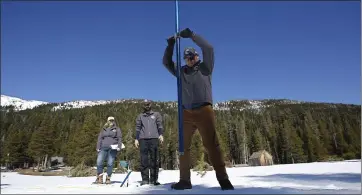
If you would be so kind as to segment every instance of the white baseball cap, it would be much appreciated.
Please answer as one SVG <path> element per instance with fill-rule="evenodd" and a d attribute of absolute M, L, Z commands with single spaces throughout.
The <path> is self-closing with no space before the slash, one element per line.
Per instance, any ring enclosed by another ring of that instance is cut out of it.
<path fill-rule="evenodd" d="M 115 120 L 114 117 L 110 116 L 111 117 L 108 117 L 107 121 L 114 120 Z"/>

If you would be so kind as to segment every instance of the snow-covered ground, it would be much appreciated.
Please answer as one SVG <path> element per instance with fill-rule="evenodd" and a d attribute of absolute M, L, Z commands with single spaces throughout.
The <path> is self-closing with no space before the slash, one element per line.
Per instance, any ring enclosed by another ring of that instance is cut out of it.
<path fill-rule="evenodd" d="M 353 160 L 349 161 L 324 163 L 314 163 L 283 165 L 279 165 L 260 167 L 251 167 L 229 168 L 228 171 L 231 181 L 235 187 L 235 191 L 221 191 L 217 182 L 213 171 L 209 172 L 202 178 L 192 171 L 192 177 L 193 189 L 182 191 L 170 190 L 171 183 L 177 181 L 179 176 L 178 171 L 171 171 L 165 170 L 160 172 L 159 177 L 159 181 L 165 185 L 159 186 L 149 186 L 135 187 L 141 178 L 139 172 L 134 172 L 131 174 L 128 187 L 120 187 L 121 180 L 124 178 L 125 174 L 114 174 L 112 178 L 113 184 L 107 186 L 103 185 L 90 185 L 96 177 L 71 178 L 59 176 L 32 176 L 20 175 L 16 173 L 2 173 L 1 180 L 1 194 L 30 193 L 70 193 L 77 194 L 81 193 L 108 194 L 129 194 L 133 193 L 140 194 L 184 194 L 188 193 L 199 194 L 217 194 L 221 193 L 244 194 L 299 194 L 304 193 L 313 194 L 317 193 L 340 194 L 361 194 L 361 164 L 360 160 Z"/>

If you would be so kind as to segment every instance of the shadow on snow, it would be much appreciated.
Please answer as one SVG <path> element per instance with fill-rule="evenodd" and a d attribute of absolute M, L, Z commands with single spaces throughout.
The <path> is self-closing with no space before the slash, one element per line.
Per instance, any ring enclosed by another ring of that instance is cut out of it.
<path fill-rule="evenodd" d="M 160 186 L 152 186 L 142 191 L 142 194 L 190 194 L 188 193 L 197 194 L 302 194 L 316 194 L 320 193 L 327 194 L 360 194 L 360 191 L 343 189 L 342 190 L 336 189 L 323 189 L 323 187 L 320 189 L 304 189 L 289 187 L 280 187 L 274 186 L 269 188 L 267 187 L 250 187 L 239 185 L 235 185 L 235 190 L 227 191 L 222 191 L 219 186 L 215 187 L 211 187 L 203 185 L 193 185 L 193 188 L 190 190 L 175 190 L 171 189 L 171 183 L 166 183 Z M 331 181 L 348 183 L 352 184 L 361 183 L 361 174 L 344 173 L 346 174 L 279 174 L 263 176 L 242 176 L 248 178 L 255 178 L 256 180 L 269 182 L 267 181 L 280 182 L 289 182 L 293 181 L 300 184 L 302 180 L 303 181 L 309 184 L 313 185 L 313 183 L 319 181 L 323 181 L 323 186 L 331 184 Z"/>
<path fill-rule="evenodd" d="M 222 191 L 219 187 L 210 187 L 203 185 L 193 185 L 193 189 L 183 190 L 175 190 L 171 189 L 171 183 L 167 183 L 157 187 L 152 187 L 144 189 L 141 193 L 144 194 L 316 194 L 320 193 L 327 194 L 360 194 L 356 191 L 344 190 L 304 190 L 293 188 L 286 187 L 276 188 L 251 187 L 235 186 L 235 190 Z"/>
<path fill-rule="evenodd" d="M 253 178 L 261 180 L 271 181 L 280 180 L 302 180 L 311 182 L 312 181 L 335 181 L 349 183 L 361 183 L 361 174 L 349 173 L 342 173 L 340 174 L 278 174 L 262 176 L 242 176 L 244 177 Z"/>

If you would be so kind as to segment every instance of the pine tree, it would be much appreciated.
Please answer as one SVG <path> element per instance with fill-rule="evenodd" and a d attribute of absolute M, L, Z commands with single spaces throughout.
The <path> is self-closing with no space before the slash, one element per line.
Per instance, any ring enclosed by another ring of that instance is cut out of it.
<path fill-rule="evenodd" d="M 43 121 L 38 129 L 34 131 L 31 137 L 28 150 L 28 154 L 38 163 L 38 166 L 48 154 L 50 157 L 54 152 L 54 146 L 55 148 L 53 141 L 55 129 L 49 124 L 49 119 L 47 116 L 46 120 Z"/>
<path fill-rule="evenodd" d="M 313 142 L 312 133 L 312 131 L 307 123 L 306 121 L 305 124 L 304 128 L 305 128 L 303 132 L 303 140 L 304 142 L 303 146 L 304 150 L 308 157 L 308 162 L 312 162 L 316 161 L 315 150 L 314 151 L 315 147 L 313 144 L 315 144 L 315 142 Z"/>
<path fill-rule="evenodd" d="M 16 125 L 10 125 L 9 129 L 10 131 L 4 150 L 5 154 L 4 156 L 5 158 L 5 162 L 9 163 L 10 166 L 14 168 L 18 168 L 23 167 L 23 164 L 27 162 L 29 163 L 29 158 L 26 152 L 27 145 L 28 141 L 25 131 L 21 129 Z"/>
<path fill-rule="evenodd" d="M 73 162 L 72 165 L 77 165 L 83 162 L 88 166 L 94 166 L 96 163 L 97 154 L 96 149 L 97 139 L 101 129 L 99 128 L 98 123 L 98 119 L 94 113 L 87 113 L 85 117 L 84 122 L 82 126 L 79 130 L 79 131 L 74 134 L 77 135 L 73 137 L 72 144 L 74 152 L 71 157 Z"/>
<path fill-rule="evenodd" d="M 290 148 L 291 158 L 291 163 L 297 163 L 306 162 L 306 157 L 303 150 L 303 142 L 301 138 L 297 135 L 297 131 L 293 129 L 293 130 L 290 131 Z"/>

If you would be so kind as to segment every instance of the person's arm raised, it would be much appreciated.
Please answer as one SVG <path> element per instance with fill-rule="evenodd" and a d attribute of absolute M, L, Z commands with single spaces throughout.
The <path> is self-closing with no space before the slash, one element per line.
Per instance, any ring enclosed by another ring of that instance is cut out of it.
<path fill-rule="evenodd" d="M 174 48 L 175 42 L 175 38 L 172 36 L 167 39 L 168 44 L 165 50 L 163 58 L 163 64 L 166 68 L 172 75 L 176 76 L 176 69 L 174 61 L 172 59 Z"/>
<path fill-rule="evenodd" d="M 204 66 L 201 65 L 200 68 L 203 68 L 208 74 L 212 74 L 214 66 L 214 49 L 212 45 L 205 39 L 201 36 L 197 34 L 194 33 L 192 37 L 192 39 L 195 43 L 197 45 L 201 48 L 203 57 L 203 62 L 202 62 Z"/>

